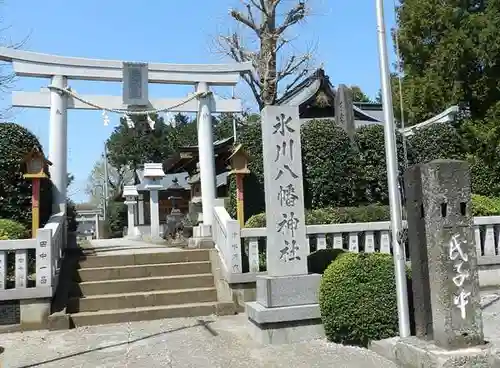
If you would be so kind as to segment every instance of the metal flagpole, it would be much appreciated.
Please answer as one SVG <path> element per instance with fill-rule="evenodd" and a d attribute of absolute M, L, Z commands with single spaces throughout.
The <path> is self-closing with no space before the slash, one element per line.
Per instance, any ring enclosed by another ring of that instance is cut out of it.
<path fill-rule="evenodd" d="M 376 0 L 376 7 L 378 38 L 379 57 L 381 81 L 382 99 L 384 114 L 384 129 L 387 173 L 390 207 L 391 231 L 391 241 L 393 250 L 395 269 L 396 290 L 399 325 L 399 336 L 406 337 L 410 336 L 409 312 L 406 279 L 405 251 L 401 235 L 403 230 L 402 221 L 402 210 L 401 199 L 398 187 L 398 168 L 396 138 L 393 111 L 391 86 L 384 17 L 383 4 L 383 0 Z"/>

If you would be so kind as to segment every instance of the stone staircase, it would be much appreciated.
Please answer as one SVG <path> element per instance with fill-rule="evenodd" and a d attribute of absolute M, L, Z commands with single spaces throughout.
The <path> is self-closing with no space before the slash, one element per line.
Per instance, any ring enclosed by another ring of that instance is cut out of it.
<path fill-rule="evenodd" d="M 91 325 L 179 317 L 201 316 L 215 314 L 231 314 L 235 312 L 233 303 L 219 302 L 211 266 L 209 250 L 175 250 L 169 252 L 109 255 L 94 255 L 88 254 L 80 258 L 71 289 L 67 309 L 71 322 L 75 327 Z"/>

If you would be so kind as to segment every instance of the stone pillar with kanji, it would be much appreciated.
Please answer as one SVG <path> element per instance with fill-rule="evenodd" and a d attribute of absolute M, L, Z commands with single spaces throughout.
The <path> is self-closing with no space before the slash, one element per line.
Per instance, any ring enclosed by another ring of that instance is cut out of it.
<path fill-rule="evenodd" d="M 379 354 L 392 361 L 399 367 L 417 367 L 421 368 L 454 367 L 472 368 L 477 367 L 500 368 L 500 358 L 497 345 L 484 342 L 482 315 L 476 249 L 473 224 L 469 165 L 466 161 L 450 160 L 435 160 L 430 162 L 416 165 L 406 170 L 404 180 L 412 279 L 413 298 L 416 336 L 404 337 L 398 336 L 370 342 L 369 348 Z"/>
<path fill-rule="evenodd" d="M 301 126 L 297 106 L 266 106 L 262 111 L 263 160 L 266 209 L 267 265 L 267 276 L 257 276 L 257 297 L 255 302 L 247 303 L 246 309 L 250 324 L 250 330 L 255 338 L 262 343 L 290 343 L 320 337 L 324 332 L 321 324 L 318 303 L 318 293 L 321 274 L 308 274 L 307 257 L 309 253 L 309 246 L 306 235 L 300 130 Z"/>
<path fill-rule="evenodd" d="M 408 214 L 408 228 L 413 277 L 413 286 L 416 314 L 417 336 L 434 340 L 437 345 L 446 349 L 458 349 L 483 344 L 483 328 L 479 289 L 476 248 L 473 230 L 473 218 L 471 212 L 471 193 L 469 168 L 467 162 L 452 160 L 436 160 L 408 169 L 405 179 Z"/>

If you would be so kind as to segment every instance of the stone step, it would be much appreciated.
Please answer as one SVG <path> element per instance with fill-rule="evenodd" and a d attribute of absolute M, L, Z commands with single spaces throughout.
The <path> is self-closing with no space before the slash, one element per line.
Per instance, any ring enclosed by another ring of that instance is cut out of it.
<path fill-rule="evenodd" d="M 200 274 L 167 276 L 138 278 L 98 281 L 94 281 L 75 283 L 71 292 L 71 296 L 75 297 L 114 294 L 154 291 L 199 288 L 210 287 L 214 287 L 214 279 L 212 273 L 204 273 Z"/>
<path fill-rule="evenodd" d="M 169 290 L 146 292 L 100 295 L 78 298 L 73 298 L 69 300 L 68 313 L 87 312 L 92 312 L 108 310 L 115 310 L 159 306 L 176 305 L 206 302 L 217 302 L 217 293 L 215 287 L 210 288 L 200 288 L 177 290 Z"/>
<path fill-rule="evenodd" d="M 138 278 L 181 275 L 189 275 L 207 273 L 211 273 L 211 264 L 208 260 L 201 262 L 175 263 L 156 264 L 136 265 L 108 267 L 86 268 L 77 270 L 76 282 L 99 281 Z"/>
<path fill-rule="evenodd" d="M 209 261 L 209 252 L 206 250 L 175 250 L 175 251 L 151 253 L 123 254 L 113 255 L 91 255 L 81 257 L 79 261 L 79 268 L 87 268 L 110 267 L 133 265 L 160 264 L 167 263 L 198 262 L 205 261 Z"/>
<path fill-rule="evenodd" d="M 148 307 L 125 309 L 100 311 L 94 312 L 83 312 L 70 314 L 71 319 L 75 327 L 115 323 L 121 323 L 133 321 L 142 321 L 169 318 L 191 317 L 202 316 L 208 316 L 213 314 L 222 315 L 235 314 L 234 303 L 205 302 L 207 303 L 197 303 L 178 305 Z"/>

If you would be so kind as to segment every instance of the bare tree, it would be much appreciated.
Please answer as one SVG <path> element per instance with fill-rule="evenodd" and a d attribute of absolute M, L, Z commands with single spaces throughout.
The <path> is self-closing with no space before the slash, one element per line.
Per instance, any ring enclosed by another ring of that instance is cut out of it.
<path fill-rule="evenodd" d="M 19 49 L 23 47 L 29 39 L 31 32 L 20 41 L 15 41 L 8 37 L 10 26 L 4 26 L 5 22 L 3 16 L 3 12 L 1 8 L 4 6 L 4 1 L 0 0 L 0 46 L 16 49 Z M 5 93 L 10 92 L 14 86 L 14 82 L 16 81 L 16 76 L 12 69 L 10 62 L 0 62 L 0 99 L 3 99 Z M 9 119 L 12 107 L 8 107 L 0 111 L 0 119 Z"/>
<path fill-rule="evenodd" d="M 105 196 L 104 193 L 105 180 L 104 161 L 101 157 L 95 164 L 90 175 L 89 175 L 85 191 L 89 196 L 89 202 L 95 204 L 101 203 Z M 110 191 L 110 198 L 120 194 L 124 186 L 132 182 L 134 177 L 134 172 L 127 167 L 116 168 L 108 163 L 108 184 Z"/>
<path fill-rule="evenodd" d="M 230 9 L 230 15 L 237 23 L 247 29 L 258 45 L 253 49 L 245 44 L 243 32 L 234 31 L 227 35 L 218 36 L 217 44 L 220 51 L 237 62 L 252 62 L 256 73 L 243 75 L 244 80 L 250 87 L 261 110 L 266 105 L 274 104 L 278 96 L 279 83 L 283 82 L 287 85 L 281 89 L 284 94 L 298 84 L 308 74 L 312 58 L 311 51 L 301 54 L 294 52 L 283 58 L 282 62 L 278 63 L 278 54 L 282 53 L 285 46 L 290 45 L 291 40 L 286 38 L 286 31 L 306 19 L 309 14 L 308 0 L 294 0 L 290 3 L 283 0 L 240 0 L 243 4 L 244 10 Z"/>

